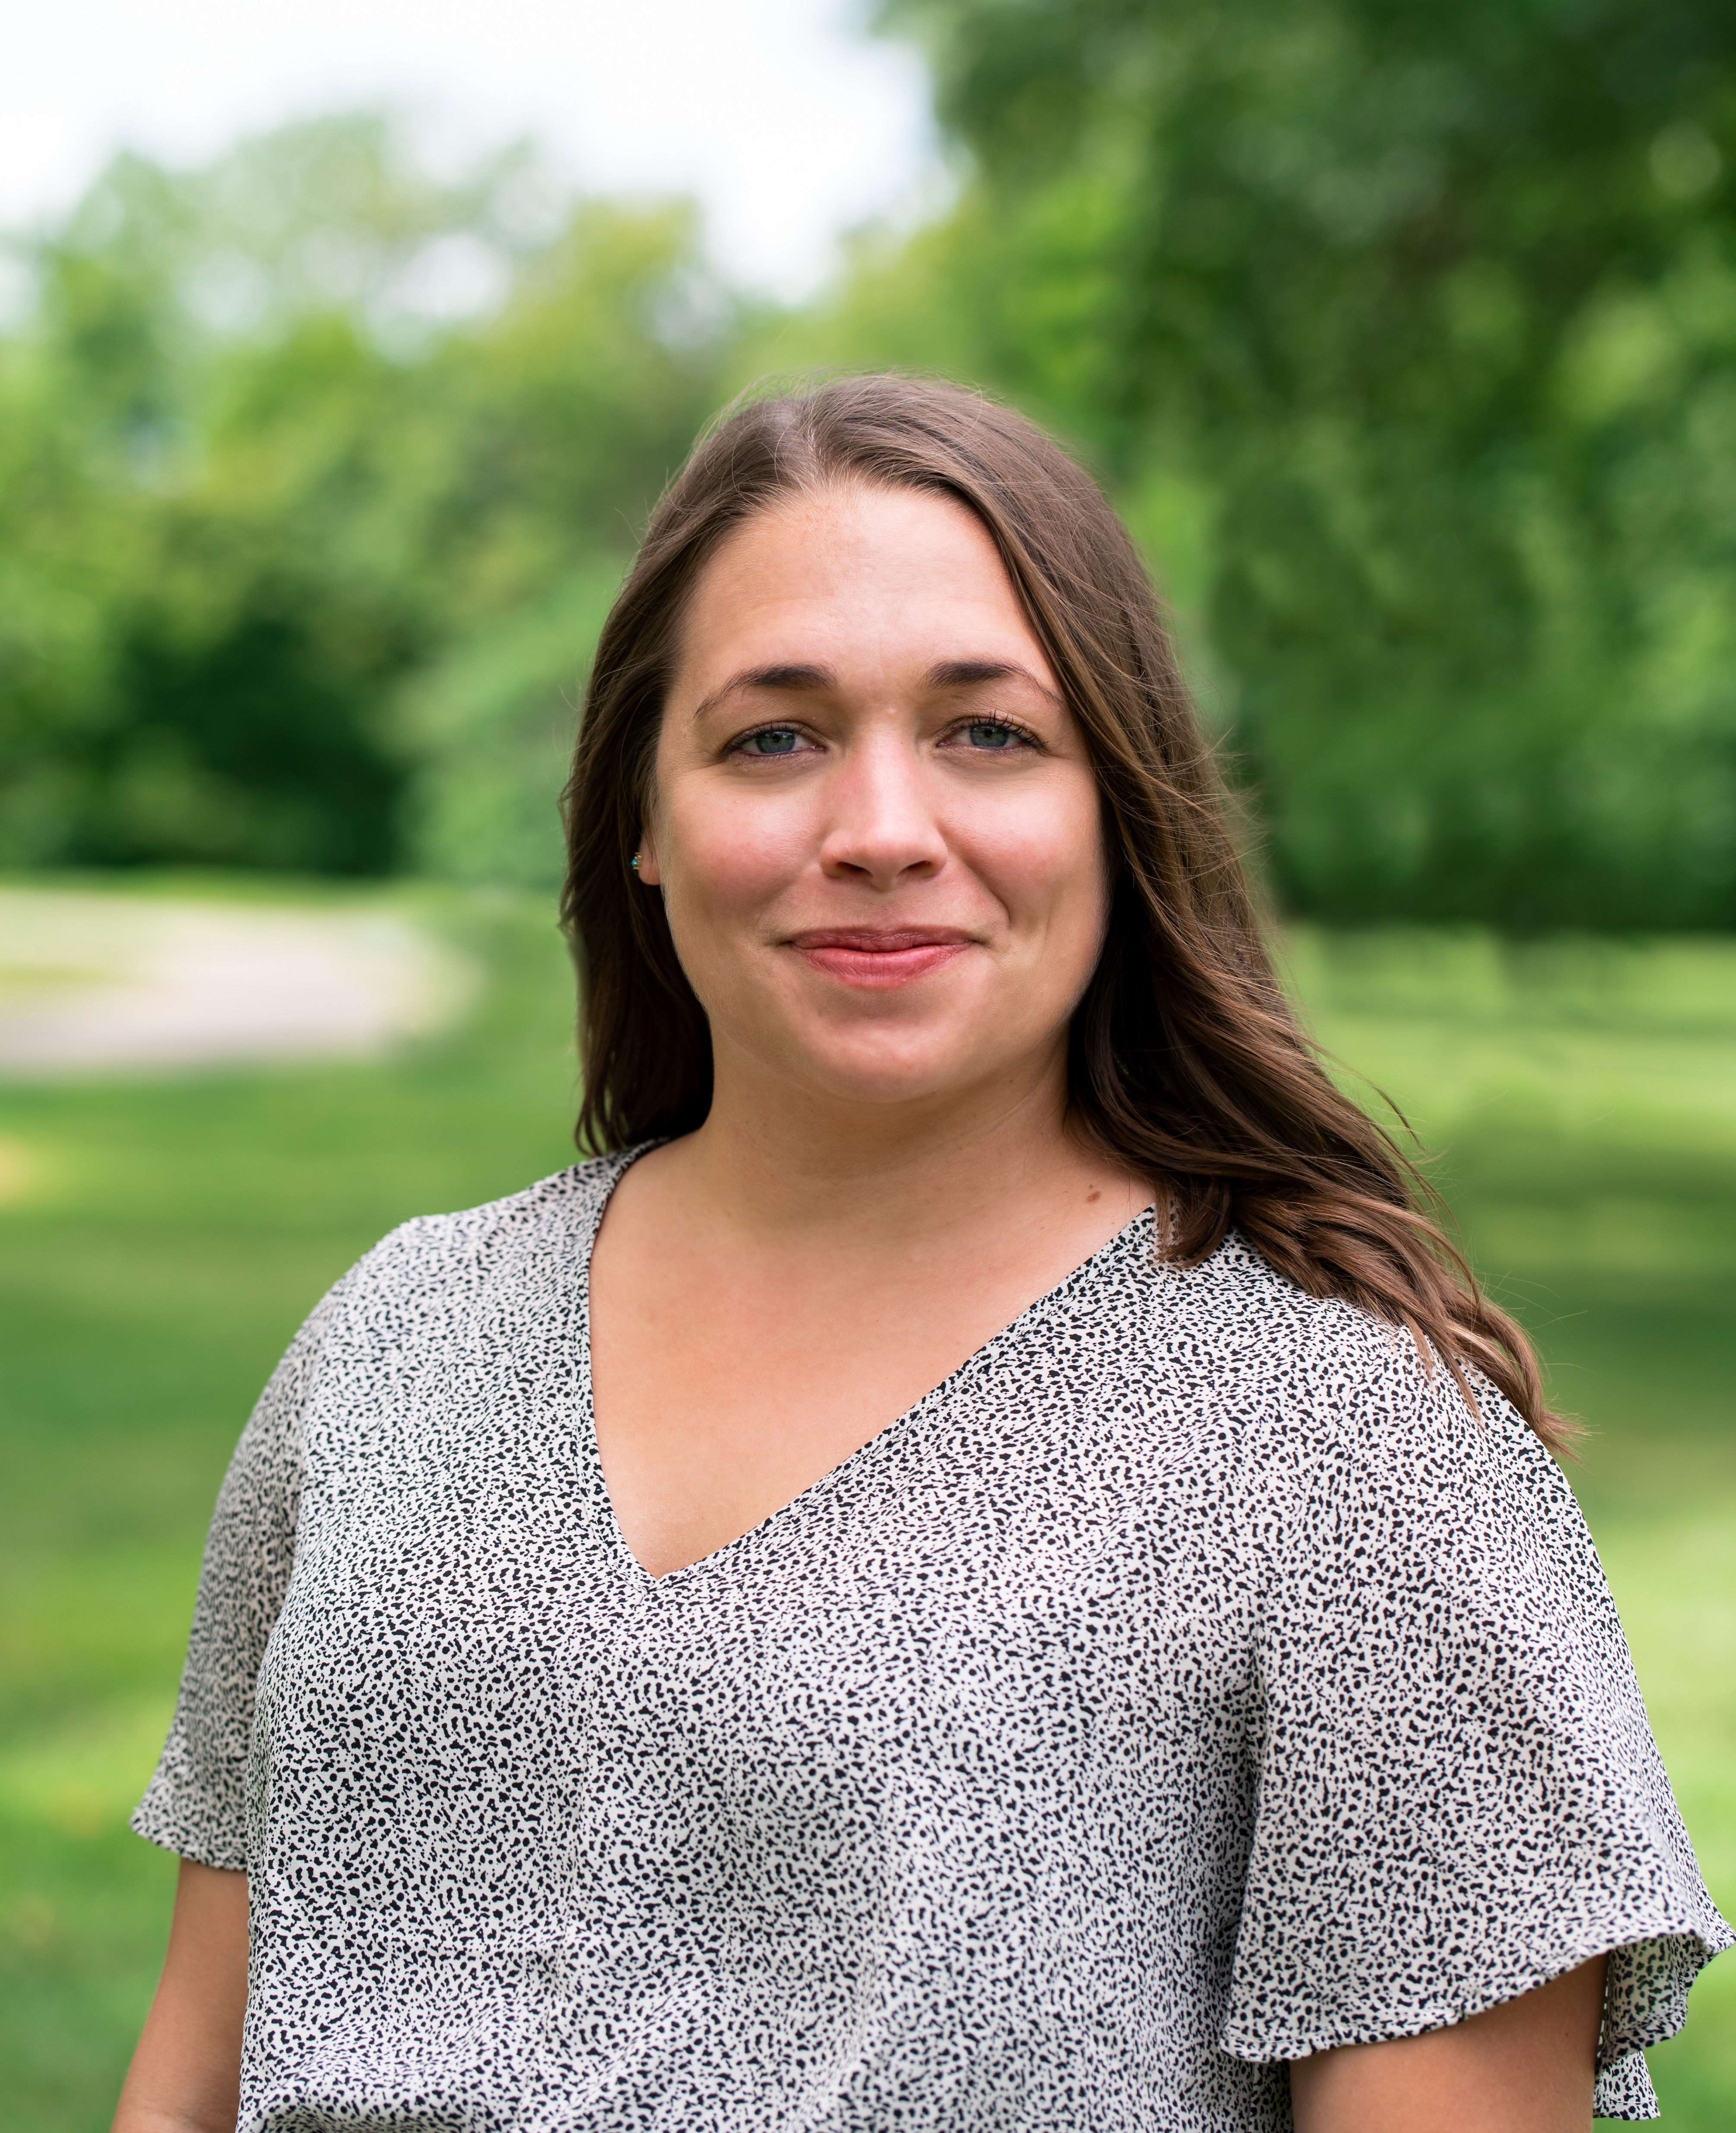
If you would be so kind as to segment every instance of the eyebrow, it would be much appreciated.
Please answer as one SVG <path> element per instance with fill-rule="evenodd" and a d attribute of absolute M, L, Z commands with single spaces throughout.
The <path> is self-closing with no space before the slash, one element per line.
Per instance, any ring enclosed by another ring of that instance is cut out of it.
<path fill-rule="evenodd" d="M 1027 669 L 1014 662 L 966 660 L 944 662 L 931 669 L 927 679 L 931 690 L 959 689 L 1003 681 L 1024 681 L 1052 701 L 1059 701 L 1055 691 Z"/>
<path fill-rule="evenodd" d="M 693 715 L 697 721 L 727 698 L 743 690 L 801 692 L 836 688 L 838 680 L 833 672 L 821 666 L 802 663 L 782 663 L 740 671 L 709 694 L 697 705 Z M 931 691 L 956 690 L 1006 681 L 1022 681 L 1053 701 L 1058 701 L 1056 693 L 1027 668 L 1014 662 L 988 660 L 958 660 L 939 662 L 925 678 Z"/>
<path fill-rule="evenodd" d="M 697 721 L 730 696 L 748 689 L 796 691 L 808 691 L 835 687 L 836 677 L 829 669 L 815 665 L 785 663 L 740 671 L 709 694 L 696 706 L 692 717 Z"/>

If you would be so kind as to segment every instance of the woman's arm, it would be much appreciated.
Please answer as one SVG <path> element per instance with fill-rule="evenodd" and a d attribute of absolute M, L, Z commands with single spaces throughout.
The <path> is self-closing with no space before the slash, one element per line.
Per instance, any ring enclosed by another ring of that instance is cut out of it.
<path fill-rule="evenodd" d="M 244 1873 L 214 1869 L 182 1860 L 169 1941 L 160 1982 L 128 2073 L 113 2122 L 113 2133 L 233 2133 L 238 2111 L 239 2068 L 248 1970 L 248 1881 Z"/>
<path fill-rule="evenodd" d="M 1537 1989 L 1446 2029 L 1390 2042 L 1342 2048 L 1291 2063 L 1291 2085 L 1296 2133 L 1589 2133 L 1606 1961 L 1601 1956 Z"/>

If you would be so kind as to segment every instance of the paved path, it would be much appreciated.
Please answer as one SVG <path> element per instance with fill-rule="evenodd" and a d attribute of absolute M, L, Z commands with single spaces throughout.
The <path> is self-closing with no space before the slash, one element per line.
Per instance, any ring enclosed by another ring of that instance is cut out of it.
<path fill-rule="evenodd" d="M 452 1020 L 471 992 L 470 972 L 458 957 L 408 920 L 390 912 L 166 900 L 97 892 L 0 888 L 0 1074 L 12 1078 L 104 1071 L 158 1071 L 279 1059 L 373 1056 Z"/>

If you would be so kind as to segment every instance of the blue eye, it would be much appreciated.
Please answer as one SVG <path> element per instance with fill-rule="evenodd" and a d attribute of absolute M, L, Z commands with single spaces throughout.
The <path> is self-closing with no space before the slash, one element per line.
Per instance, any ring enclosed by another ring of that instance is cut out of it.
<path fill-rule="evenodd" d="M 740 744 L 742 752 L 763 756 L 780 756 L 795 753 L 799 738 L 793 729 L 784 728 L 766 729 L 747 736 Z"/>
<path fill-rule="evenodd" d="M 967 738 L 973 747 L 991 749 L 1004 749 L 1020 738 L 1012 728 L 997 722 L 980 721 L 971 724 L 966 729 Z"/>

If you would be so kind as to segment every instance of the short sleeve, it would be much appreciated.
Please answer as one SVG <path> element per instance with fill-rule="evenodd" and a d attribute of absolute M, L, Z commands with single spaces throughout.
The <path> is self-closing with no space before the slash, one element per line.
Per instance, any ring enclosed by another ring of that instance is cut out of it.
<path fill-rule="evenodd" d="M 130 1825 L 138 1835 L 186 1857 L 214 1867 L 246 1870 L 244 1784 L 257 1680 L 266 1644 L 280 1611 L 292 1566 L 302 1476 L 302 1421 L 330 1322 L 345 1283 L 341 1281 L 316 1307 L 272 1376 L 238 1442 L 221 1488 L 207 1540 L 176 1708 L 160 1761 Z"/>
<path fill-rule="evenodd" d="M 1657 2115 L 1641 2050 L 1679 2029 L 1694 1974 L 1732 1938 L 1707 1894 L 1650 1731 L 1622 1628 L 1591 1540 L 1566 1480 L 1525 1423 L 1485 1387 L 1474 1416 L 1440 1368 L 1426 1375 L 1409 1341 L 1344 1310 L 1344 1341 L 1327 1347 L 1296 1434 L 1309 1442 L 1298 1485 L 1249 1509 L 1260 1571 L 1259 1716 L 1256 1814 L 1222 2043 L 1234 2055 L 1266 2062 L 1444 2027 L 1609 1952 L 1596 2109 L 1604 2116 Z"/>

